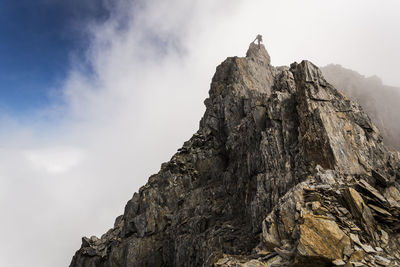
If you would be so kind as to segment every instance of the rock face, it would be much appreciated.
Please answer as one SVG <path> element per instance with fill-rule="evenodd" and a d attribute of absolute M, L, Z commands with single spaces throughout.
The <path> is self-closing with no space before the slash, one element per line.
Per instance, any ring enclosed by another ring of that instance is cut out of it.
<path fill-rule="evenodd" d="M 360 103 L 365 110 L 369 115 L 380 130 L 382 135 L 384 138 L 384 143 L 397 150 L 400 150 L 400 115 L 399 117 L 400 109 L 398 104 L 400 101 L 400 88 L 393 87 L 382 84 L 382 82 L 377 76 L 365 77 L 354 71 L 341 67 L 343 66 L 331 64 L 321 68 L 323 74 L 327 81 L 333 85 L 338 89 L 343 91 L 346 95 Z"/>
<path fill-rule="evenodd" d="M 71 267 L 108 266 L 341 266 L 394 266 L 400 263 L 400 153 L 388 150 L 383 144 L 381 135 L 368 116 L 357 103 L 351 101 L 327 82 L 317 67 L 308 61 L 277 68 L 270 65 L 270 58 L 263 45 L 251 44 L 245 58 L 234 57 L 226 59 L 217 69 L 212 81 L 209 98 L 204 101 L 207 108 L 197 133 L 179 149 L 169 162 L 162 164 L 160 172 L 150 177 L 148 182 L 127 203 L 124 214 L 116 219 L 115 226 L 100 238 L 83 238 L 81 247 L 72 259 Z"/>

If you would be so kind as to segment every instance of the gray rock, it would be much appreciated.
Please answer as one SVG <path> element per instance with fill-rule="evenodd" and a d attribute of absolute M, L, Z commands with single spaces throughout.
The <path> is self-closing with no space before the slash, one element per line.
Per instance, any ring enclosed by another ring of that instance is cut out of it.
<path fill-rule="evenodd" d="M 396 150 L 400 150 L 400 116 L 399 116 L 400 88 L 385 85 L 376 77 L 365 77 L 352 70 L 344 68 L 339 65 L 334 65 L 332 64 L 321 68 L 322 71 L 327 81 L 346 94 L 350 98 L 356 101 L 363 106 L 364 109 L 372 119 L 381 132 L 385 143 Z"/>
<path fill-rule="evenodd" d="M 277 68 L 270 65 L 270 58 L 263 45 L 251 44 L 245 58 L 232 57 L 225 60 L 217 69 L 212 81 L 209 96 L 205 101 L 206 111 L 200 122 L 200 128 L 168 162 L 161 165 L 161 170 L 127 202 L 123 216 L 118 217 L 113 228 L 99 239 L 82 238 L 82 246 L 72 259 L 70 267 L 103 266 L 261 266 L 266 265 L 331 266 L 333 261 L 347 257 L 358 263 L 368 256 L 358 246 L 367 248 L 383 247 L 380 257 L 387 258 L 400 250 L 398 235 L 399 217 L 399 178 L 387 183 L 379 177 L 379 185 L 374 183 L 373 170 L 380 170 L 381 176 L 400 171 L 400 154 L 384 147 L 381 135 L 368 116 L 357 103 L 351 101 L 327 82 L 318 68 L 308 61 Z M 374 259 L 380 262 L 386 262 L 380 258 Z"/>
<path fill-rule="evenodd" d="M 390 265 L 391 261 L 388 259 L 381 256 L 377 256 L 379 255 L 375 256 L 375 262 L 380 265 L 386 266 Z"/>

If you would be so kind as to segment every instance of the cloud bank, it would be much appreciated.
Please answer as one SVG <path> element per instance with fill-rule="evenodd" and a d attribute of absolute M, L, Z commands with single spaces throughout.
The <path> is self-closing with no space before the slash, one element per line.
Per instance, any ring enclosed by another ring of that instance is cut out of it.
<path fill-rule="evenodd" d="M 0 204 L 3 214 L 0 226 L 2 236 L 0 266 L 67 266 L 79 244 L 82 235 L 100 235 L 113 225 L 113 219 L 123 212 L 124 204 L 147 180 L 196 130 L 204 109 L 203 102 L 207 95 L 209 85 L 216 66 L 228 56 L 243 56 L 249 43 L 257 33 L 262 33 L 274 65 L 285 65 L 306 58 L 319 65 L 337 62 L 368 75 L 377 74 L 390 84 L 400 84 L 396 67 L 400 57 L 400 37 L 395 33 L 400 23 L 396 13 L 400 6 L 399 1 L 385 1 L 385 5 L 378 1 L 336 1 L 332 3 L 317 1 L 215 1 L 153 0 L 132 2 L 121 0 L 108 5 L 112 14 L 106 22 L 82 26 L 91 44 L 83 57 L 73 57 L 72 67 L 59 95 L 54 96 L 53 105 L 21 120 L 2 114 L 0 120 Z"/>

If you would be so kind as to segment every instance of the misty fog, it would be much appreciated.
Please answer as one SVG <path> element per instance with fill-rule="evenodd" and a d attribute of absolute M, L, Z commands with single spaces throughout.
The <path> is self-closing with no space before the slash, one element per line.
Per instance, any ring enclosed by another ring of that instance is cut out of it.
<path fill-rule="evenodd" d="M 321 68 L 323 74 L 327 80 L 329 82 L 339 90 L 343 91 L 347 96 L 359 103 L 368 114 L 374 123 L 380 130 L 384 140 L 384 143 L 393 149 L 400 150 L 400 88 L 384 85 L 379 77 L 375 76 L 366 77 L 352 70 L 344 68 L 340 65 L 331 64 Z"/>

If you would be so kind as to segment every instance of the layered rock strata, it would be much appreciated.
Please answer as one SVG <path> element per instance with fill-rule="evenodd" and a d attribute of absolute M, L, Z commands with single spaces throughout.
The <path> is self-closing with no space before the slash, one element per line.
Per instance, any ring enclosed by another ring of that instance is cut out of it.
<path fill-rule="evenodd" d="M 101 237 L 83 238 L 81 247 L 72 259 L 71 267 L 102 266 L 330 266 L 395 266 L 400 264 L 400 160 L 400 154 L 385 147 L 379 132 L 363 109 L 325 81 L 319 69 L 309 61 L 294 63 L 290 67 L 274 67 L 270 65 L 270 58 L 263 45 L 250 44 L 246 57 L 230 57 L 218 66 L 205 104 L 207 108 L 197 133 L 179 149 L 169 162 L 162 164 L 160 171 L 127 202 L 124 214 L 117 218 L 114 227 Z"/>
<path fill-rule="evenodd" d="M 400 118 L 399 114 L 400 110 L 398 104 L 400 100 L 400 88 L 384 85 L 380 79 L 377 76 L 365 77 L 354 71 L 341 67 L 343 66 L 331 64 L 321 68 L 323 74 L 327 81 L 337 88 L 339 88 L 348 96 L 356 100 L 364 109 L 373 120 L 384 138 L 384 143 L 393 149 L 400 150 Z"/>

